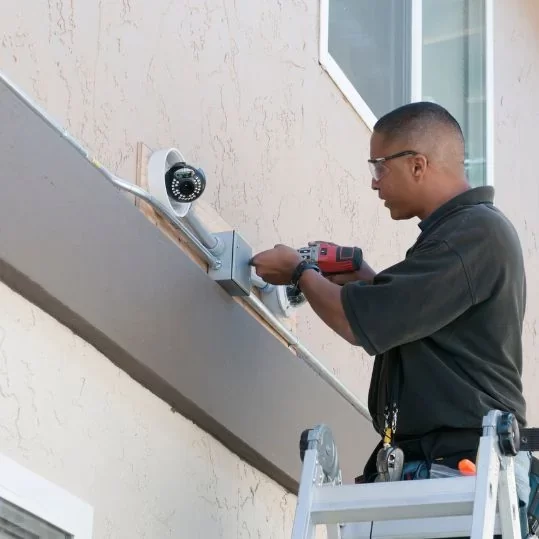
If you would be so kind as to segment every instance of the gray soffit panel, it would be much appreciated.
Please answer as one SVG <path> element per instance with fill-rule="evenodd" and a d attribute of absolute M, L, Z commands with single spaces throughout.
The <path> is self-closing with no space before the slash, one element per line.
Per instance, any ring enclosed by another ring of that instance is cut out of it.
<path fill-rule="evenodd" d="M 349 481 L 360 472 L 377 439 L 371 424 L 305 364 L 295 356 L 229 296 L 139 212 L 128 198 L 111 184 L 10 89 L 0 83 L 0 279 L 85 339 L 131 376 L 226 445 L 230 449 L 287 488 L 295 492 L 300 472 L 298 444 L 301 431 L 323 421 L 331 426 L 337 441 L 345 479 Z"/>

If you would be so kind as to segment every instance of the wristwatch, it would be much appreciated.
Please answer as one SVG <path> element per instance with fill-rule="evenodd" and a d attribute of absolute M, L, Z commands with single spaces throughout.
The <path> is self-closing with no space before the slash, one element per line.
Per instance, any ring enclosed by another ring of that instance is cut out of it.
<path fill-rule="evenodd" d="M 299 290 L 300 288 L 298 283 L 302 275 L 306 270 L 310 269 L 314 270 L 321 274 L 320 268 L 313 262 L 304 258 L 297 266 L 292 276 L 291 281 L 291 285 L 295 287 Z"/>

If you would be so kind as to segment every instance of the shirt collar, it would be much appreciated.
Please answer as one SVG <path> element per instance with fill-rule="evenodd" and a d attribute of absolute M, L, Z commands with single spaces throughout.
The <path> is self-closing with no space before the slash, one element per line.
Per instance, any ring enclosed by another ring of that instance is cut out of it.
<path fill-rule="evenodd" d="M 424 231 L 432 226 L 442 218 L 449 213 L 460 206 L 464 206 L 475 205 L 485 203 L 493 203 L 494 197 L 494 188 L 491 186 L 479 186 L 481 187 L 471 188 L 451 199 L 438 208 L 426 218 L 417 225 Z"/>

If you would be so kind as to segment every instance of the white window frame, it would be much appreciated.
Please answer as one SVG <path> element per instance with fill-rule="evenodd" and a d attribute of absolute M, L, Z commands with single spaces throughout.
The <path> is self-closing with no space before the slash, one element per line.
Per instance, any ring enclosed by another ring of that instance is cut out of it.
<path fill-rule="evenodd" d="M 486 59 L 485 58 L 486 66 L 486 119 L 486 181 L 487 185 L 494 185 L 495 172 L 494 171 L 494 152 L 495 142 L 494 131 L 495 127 L 494 122 L 495 111 L 494 104 L 494 14 L 493 0 L 485 0 Z"/>
<path fill-rule="evenodd" d="M 16 462 L 0 454 L 0 498 L 41 519 L 78 539 L 92 539 L 93 531 L 93 508 L 84 502 L 52 483 L 23 467 Z"/>
<path fill-rule="evenodd" d="M 378 119 L 329 52 L 329 0 L 320 0 L 319 57 L 319 62 L 369 129 L 371 132 Z M 485 0 L 486 62 L 486 159 L 486 185 L 494 185 L 494 75 L 493 52 L 493 0 Z M 412 0 L 412 7 L 411 76 L 411 101 L 420 101 L 422 96 L 422 0 Z"/>

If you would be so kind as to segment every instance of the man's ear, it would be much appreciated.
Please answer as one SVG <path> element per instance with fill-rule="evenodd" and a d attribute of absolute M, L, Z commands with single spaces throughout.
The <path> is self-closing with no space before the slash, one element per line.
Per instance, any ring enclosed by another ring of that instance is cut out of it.
<path fill-rule="evenodd" d="M 415 155 L 412 159 L 412 173 L 415 179 L 421 179 L 426 172 L 427 166 L 427 160 L 425 156 L 421 155 Z"/>

